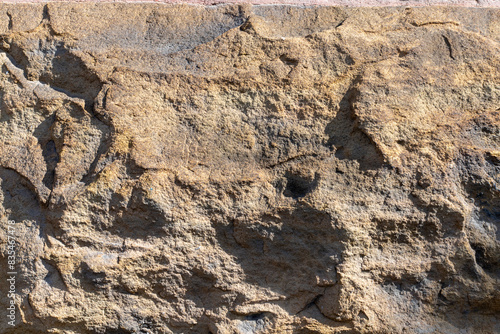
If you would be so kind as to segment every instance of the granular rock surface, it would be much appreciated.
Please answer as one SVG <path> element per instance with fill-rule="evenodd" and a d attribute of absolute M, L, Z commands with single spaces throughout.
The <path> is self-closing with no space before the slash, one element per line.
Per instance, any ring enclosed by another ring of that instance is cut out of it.
<path fill-rule="evenodd" d="M 244 333 L 500 333 L 500 10 L 434 7 L 416 8 L 357 8 L 230 5 L 208 6 L 150 4 L 49 3 L 0 5 L 0 189 L 2 305 L 1 333 Z M 16 298 L 7 297 L 8 234 L 13 223 L 16 241 Z M 11 300 L 15 301 L 15 322 L 10 324 L 5 314 Z"/>

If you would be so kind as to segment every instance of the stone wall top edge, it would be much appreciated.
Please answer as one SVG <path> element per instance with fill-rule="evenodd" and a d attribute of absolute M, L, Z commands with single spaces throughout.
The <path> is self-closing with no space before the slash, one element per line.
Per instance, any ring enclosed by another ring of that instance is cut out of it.
<path fill-rule="evenodd" d="M 179 4 L 202 5 L 242 4 L 261 5 L 285 5 L 308 6 L 334 6 L 357 7 L 418 7 L 435 6 L 458 7 L 487 8 L 500 8 L 500 0 L 192 0 L 188 1 L 178 0 L 0 0 L 0 4 L 16 4 L 39 3 L 116 3 L 155 4 Z"/>

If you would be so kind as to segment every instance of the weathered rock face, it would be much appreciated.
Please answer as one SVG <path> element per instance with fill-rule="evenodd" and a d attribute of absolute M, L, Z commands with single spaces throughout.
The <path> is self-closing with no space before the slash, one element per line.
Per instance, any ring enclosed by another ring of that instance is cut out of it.
<path fill-rule="evenodd" d="M 2 316 L 1 333 L 498 333 L 500 323 L 500 10 L 486 9 L 407 8 L 363 9 L 233 5 L 205 7 L 133 4 L 0 5 L 0 160 L 1 272 L 8 273 L 7 249 L 8 221 L 14 219 L 17 241 L 16 314 L 15 327 Z M 10 302 L 2 278 L 2 315 Z"/>

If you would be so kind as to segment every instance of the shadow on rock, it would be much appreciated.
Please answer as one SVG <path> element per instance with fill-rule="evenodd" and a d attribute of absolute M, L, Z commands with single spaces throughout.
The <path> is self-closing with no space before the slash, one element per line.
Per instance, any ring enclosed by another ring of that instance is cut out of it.
<path fill-rule="evenodd" d="M 383 166 L 384 161 L 382 153 L 371 139 L 359 128 L 357 119 L 354 111 L 353 102 L 359 92 L 355 87 L 351 87 L 346 93 L 339 104 L 339 109 L 335 118 L 326 126 L 325 131 L 329 138 L 326 144 L 332 148 L 336 148 L 335 156 L 340 159 L 356 160 L 360 165 L 360 169 L 365 170 L 377 169 Z"/>
<path fill-rule="evenodd" d="M 343 241 L 348 240 L 345 231 L 335 228 L 335 221 L 326 213 L 300 202 L 295 208 L 287 210 L 278 210 L 272 213 L 263 213 L 254 218 L 246 217 L 235 219 L 228 225 L 216 224 L 218 241 L 225 251 L 237 258 L 237 262 L 244 270 L 246 283 L 267 289 L 273 293 L 284 296 L 284 300 L 275 302 L 292 315 L 302 311 L 329 286 L 335 285 L 337 281 L 336 272 L 336 267 L 341 261 L 344 248 Z"/>

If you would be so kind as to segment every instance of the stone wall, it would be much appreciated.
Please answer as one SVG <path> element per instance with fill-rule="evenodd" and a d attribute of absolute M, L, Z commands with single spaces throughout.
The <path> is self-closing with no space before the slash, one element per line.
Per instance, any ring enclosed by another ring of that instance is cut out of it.
<path fill-rule="evenodd" d="M 500 10 L 483 8 L 409 7 L 368 8 L 229 5 L 209 6 L 142 4 L 52 3 L 0 5 L 0 247 L 2 333 L 498 333 L 500 306 Z M 8 319 L 10 302 L 15 310 L 13 323 Z M 17 254 L 13 265 L 9 264 L 9 250 Z"/>

